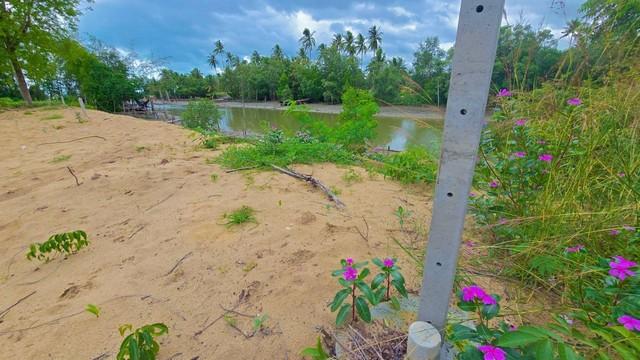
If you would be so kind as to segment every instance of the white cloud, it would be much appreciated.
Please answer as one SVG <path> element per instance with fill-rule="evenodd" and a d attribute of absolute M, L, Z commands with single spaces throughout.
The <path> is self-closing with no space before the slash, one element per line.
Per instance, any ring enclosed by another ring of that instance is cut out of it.
<path fill-rule="evenodd" d="M 391 7 L 386 8 L 395 15 L 397 16 L 404 17 L 411 17 L 415 15 L 404 8 L 400 6 L 393 6 Z"/>

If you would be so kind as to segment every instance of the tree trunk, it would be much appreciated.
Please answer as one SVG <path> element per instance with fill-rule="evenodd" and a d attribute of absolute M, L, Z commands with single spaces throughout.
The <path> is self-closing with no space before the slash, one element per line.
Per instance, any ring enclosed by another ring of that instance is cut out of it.
<path fill-rule="evenodd" d="M 32 100 L 22 69 L 15 53 L 16 52 L 9 52 L 9 57 L 13 68 L 16 81 L 22 96 L 27 105 L 32 105 Z"/>

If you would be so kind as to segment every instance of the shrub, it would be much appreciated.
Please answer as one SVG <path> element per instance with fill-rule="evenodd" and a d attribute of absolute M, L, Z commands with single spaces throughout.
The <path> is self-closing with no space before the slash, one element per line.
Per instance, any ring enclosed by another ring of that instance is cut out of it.
<path fill-rule="evenodd" d="M 403 183 L 431 183 L 435 181 L 437 172 L 437 161 L 425 148 L 413 147 L 405 151 L 380 158 L 379 159 L 383 164 L 375 169 L 385 176 Z"/>
<path fill-rule="evenodd" d="M 119 327 L 119 332 L 122 337 L 127 331 L 131 332 L 122 342 L 117 356 L 117 360 L 155 360 L 159 350 L 159 345 L 154 338 L 168 333 L 168 327 L 162 323 L 155 323 L 133 330 L 132 324 L 126 324 Z"/>
<path fill-rule="evenodd" d="M 366 266 L 368 262 L 355 263 L 351 257 L 340 261 L 341 265 L 341 269 L 332 272 L 332 276 L 337 277 L 342 289 L 336 293 L 332 302 L 329 306 L 332 312 L 338 311 L 336 318 L 336 325 L 341 326 L 347 319 L 350 312 L 353 323 L 359 318 L 368 323 L 372 321 L 369 304 L 374 305 L 378 303 L 378 297 L 364 281 L 370 271 Z M 351 295 L 351 304 L 345 304 L 344 301 Z M 363 295 L 358 295 L 359 291 Z"/>
<path fill-rule="evenodd" d="M 80 230 L 76 231 L 56 234 L 51 236 L 48 240 L 43 243 L 35 243 L 31 244 L 26 256 L 28 260 L 36 259 L 42 261 L 42 260 L 49 261 L 49 255 L 54 252 L 70 255 L 75 253 L 84 247 L 88 246 L 89 243 L 86 232 Z"/>
<path fill-rule="evenodd" d="M 217 106 L 212 102 L 208 100 L 198 100 L 196 101 L 190 101 L 181 116 L 183 126 L 187 127 L 187 128 L 203 132 L 204 131 L 220 131 L 219 122 L 221 114 Z"/>

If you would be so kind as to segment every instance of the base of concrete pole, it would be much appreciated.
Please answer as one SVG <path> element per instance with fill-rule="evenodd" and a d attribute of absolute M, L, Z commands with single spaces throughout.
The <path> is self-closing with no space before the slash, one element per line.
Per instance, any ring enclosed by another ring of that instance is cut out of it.
<path fill-rule="evenodd" d="M 418 321 L 413 323 L 409 327 L 406 360 L 435 360 L 439 358 L 442 343 L 442 339 L 437 329 L 427 322 Z"/>

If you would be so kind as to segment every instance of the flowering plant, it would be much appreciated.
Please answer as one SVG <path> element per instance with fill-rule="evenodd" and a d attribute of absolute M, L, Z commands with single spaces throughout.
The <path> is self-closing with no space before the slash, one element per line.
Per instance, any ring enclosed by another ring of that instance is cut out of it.
<path fill-rule="evenodd" d="M 357 322 L 357 316 L 368 323 L 372 321 L 369 304 L 374 305 L 378 304 L 378 298 L 364 280 L 368 276 L 370 271 L 366 266 L 368 262 L 355 263 L 351 257 L 340 261 L 341 265 L 341 269 L 335 270 L 331 275 L 337 277 L 339 284 L 343 287 L 335 295 L 333 300 L 329 306 L 332 312 L 338 311 L 336 318 L 336 325 L 339 326 L 345 322 L 350 311 L 352 320 Z M 351 295 L 351 304 L 343 302 Z"/>
<path fill-rule="evenodd" d="M 391 287 L 395 288 L 400 295 L 406 298 L 408 295 L 405 285 L 405 280 L 400 271 L 401 267 L 397 266 L 397 259 L 393 258 L 386 258 L 383 260 L 375 258 L 371 261 L 382 271 L 376 275 L 372 281 L 371 288 L 375 293 L 378 300 L 392 301 L 391 302 L 394 308 L 398 309 L 400 305 L 398 300 L 395 296 L 391 296 Z"/>

